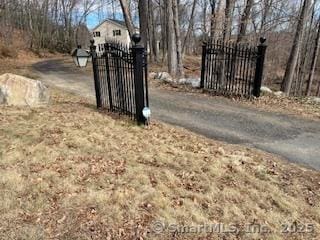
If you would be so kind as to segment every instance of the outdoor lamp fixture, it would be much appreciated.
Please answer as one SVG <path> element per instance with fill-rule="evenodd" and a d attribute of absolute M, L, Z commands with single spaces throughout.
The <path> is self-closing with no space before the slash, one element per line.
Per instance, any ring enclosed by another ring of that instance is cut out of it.
<path fill-rule="evenodd" d="M 143 116 L 144 116 L 146 120 L 146 124 L 149 125 L 150 118 L 151 116 L 151 112 L 150 108 L 146 107 L 144 107 L 143 112 L 142 110 Z"/>
<path fill-rule="evenodd" d="M 88 58 L 89 60 L 90 55 L 86 50 L 82 49 L 80 45 L 75 49 L 73 50 L 71 54 L 74 62 L 76 66 L 82 68 L 87 66 Z"/>

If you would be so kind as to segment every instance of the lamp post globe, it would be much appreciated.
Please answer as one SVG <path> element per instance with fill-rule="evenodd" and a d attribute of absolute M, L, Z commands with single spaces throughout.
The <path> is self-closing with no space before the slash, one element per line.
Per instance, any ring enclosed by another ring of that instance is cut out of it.
<path fill-rule="evenodd" d="M 86 50 L 82 49 L 81 50 L 81 46 L 78 46 L 78 48 L 74 49 L 71 54 L 74 62 L 76 66 L 82 68 L 87 66 L 88 58 L 89 60 L 90 55 Z"/>

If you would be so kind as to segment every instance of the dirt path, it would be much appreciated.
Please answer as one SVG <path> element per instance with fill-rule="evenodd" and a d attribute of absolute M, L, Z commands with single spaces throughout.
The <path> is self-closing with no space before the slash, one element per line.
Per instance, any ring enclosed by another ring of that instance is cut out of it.
<path fill-rule="evenodd" d="M 198 94 L 189 94 L 160 89 L 150 88 L 150 102 L 153 118 L 175 125 L 180 126 L 208 137 L 236 144 L 241 144 L 258 148 L 265 151 L 277 154 L 293 162 L 295 162 L 320 170 L 320 126 L 319 122 L 294 117 L 283 114 L 266 112 L 240 105 L 227 99 L 217 99 Z M 43 81 L 76 93 L 82 96 L 94 99 L 94 89 L 92 76 L 88 73 L 82 70 L 77 69 L 71 65 L 63 64 L 61 60 L 50 60 L 35 64 L 33 67 Z"/>

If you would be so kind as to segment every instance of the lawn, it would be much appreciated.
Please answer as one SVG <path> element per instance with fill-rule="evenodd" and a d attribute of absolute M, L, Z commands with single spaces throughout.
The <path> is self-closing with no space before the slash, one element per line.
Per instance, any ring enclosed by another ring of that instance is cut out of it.
<path fill-rule="evenodd" d="M 147 127 L 136 126 L 131 122 L 114 115 L 97 111 L 92 103 L 73 95 L 67 94 L 53 88 L 51 103 L 47 108 L 29 109 L 0 106 L 0 239 L 219 239 L 320 239 L 320 173 L 303 168 L 257 150 L 210 140 L 182 129 L 156 122 Z M 195 230 L 199 225 L 224 224 L 224 230 L 211 232 L 202 228 Z M 265 231 L 252 233 L 247 232 L 249 226 L 261 226 Z"/>

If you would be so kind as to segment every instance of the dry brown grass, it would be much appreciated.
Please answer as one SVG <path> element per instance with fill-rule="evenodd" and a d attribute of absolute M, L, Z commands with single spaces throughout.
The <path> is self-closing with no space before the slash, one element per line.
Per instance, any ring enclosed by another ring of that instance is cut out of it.
<path fill-rule="evenodd" d="M 320 223 L 320 173 L 285 162 L 265 153 L 239 146 L 233 146 L 207 139 L 181 129 L 158 123 L 154 123 L 146 128 L 136 126 L 130 122 L 113 119 L 105 113 L 99 112 L 86 100 L 54 90 L 50 107 L 39 109 L 28 109 L 0 106 L 0 239 L 219 239 L 319 239 Z M 157 220 L 167 223 L 189 226 L 214 223 L 235 224 L 240 230 L 247 224 L 265 224 L 273 232 L 266 234 L 227 233 L 215 234 L 174 234 L 167 231 L 159 236 L 152 232 L 152 223 Z M 313 224 L 315 229 L 314 233 L 281 234 L 281 224 L 296 224 Z"/>
<path fill-rule="evenodd" d="M 314 120 L 320 120 L 320 104 L 312 101 L 306 97 L 278 97 L 266 95 L 267 96 L 261 96 L 260 98 L 252 100 L 246 100 L 244 98 L 241 102 L 247 105 L 259 108 L 266 111 L 277 112 L 282 113 L 289 114 L 301 117 L 310 118 Z"/>
<path fill-rule="evenodd" d="M 41 56 L 40 56 L 28 50 L 26 50 L 20 49 L 16 51 L 16 56 L 3 57 L 0 53 L 0 75 L 6 73 L 11 73 L 20 75 L 33 79 L 37 79 L 38 75 L 36 74 L 32 68 L 32 64 L 36 63 L 37 62 L 46 60 L 46 59 L 62 57 L 63 55 L 55 53 L 54 54 L 47 52 L 42 51 Z"/>
<path fill-rule="evenodd" d="M 12 73 L 22 75 L 33 79 L 37 77 L 34 73 L 30 67 L 31 64 L 35 63 L 40 60 L 38 56 L 29 51 L 22 50 L 18 50 L 20 51 L 17 51 L 17 56 L 7 57 L 0 57 L 0 74 L 8 73 Z"/>

